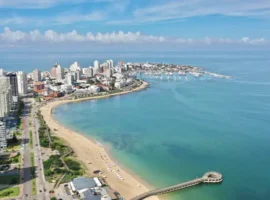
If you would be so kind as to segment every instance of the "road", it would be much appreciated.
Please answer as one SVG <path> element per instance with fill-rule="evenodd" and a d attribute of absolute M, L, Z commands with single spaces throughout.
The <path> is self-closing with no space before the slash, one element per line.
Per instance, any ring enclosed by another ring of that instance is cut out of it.
<path fill-rule="evenodd" d="M 23 138 L 22 136 L 23 141 L 22 143 L 24 147 L 23 150 L 23 175 L 22 179 L 23 185 L 23 199 L 28 200 L 32 200 L 32 186 L 31 179 L 32 181 L 31 166 L 31 157 L 30 152 L 31 152 L 29 144 L 29 123 L 28 121 L 30 108 L 28 103 L 26 99 L 25 101 L 25 106 L 23 112 Z"/>
<path fill-rule="evenodd" d="M 40 126 L 39 121 L 36 117 L 35 118 L 37 112 L 37 108 L 33 100 L 32 109 L 32 123 L 33 143 L 33 149 L 35 156 L 35 164 L 37 168 L 36 172 L 37 178 L 37 193 L 38 199 L 45 200 L 49 200 L 49 194 L 46 188 L 46 183 L 44 173 L 43 162 L 42 158 L 40 145 L 39 140 L 38 130 Z"/>
<path fill-rule="evenodd" d="M 38 131 L 39 127 L 39 122 L 35 116 L 36 111 L 36 107 L 32 99 L 25 99 L 25 107 L 23 113 L 23 142 L 24 146 L 23 153 L 23 170 L 24 168 L 23 175 L 23 200 L 36 200 L 34 199 L 42 200 L 49 200 L 49 194 L 46 188 L 46 184 L 44 175 L 43 171 L 43 163 L 41 155 L 41 151 L 39 143 Z M 35 153 L 34 154 L 34 160 L 36 171 L 36 181 L 37 195 L 35 196 L 32 195 L 32 182 L 31 182 L 33 178 L 31 172 L 31 152 Z M 29 145 L 30 141 L 29 131 L 32 130 L 33 146 L 32 150 Z M 32 125 L 29 127 L 30 120 Z"/>

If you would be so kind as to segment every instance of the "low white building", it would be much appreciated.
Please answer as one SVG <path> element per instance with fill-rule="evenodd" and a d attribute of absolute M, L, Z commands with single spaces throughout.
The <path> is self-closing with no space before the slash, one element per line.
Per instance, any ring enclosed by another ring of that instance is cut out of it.
<path fill-rule="evenodd" d="M 73 86 L 71 85 L 61 85 L 61 87 L 62 91 L 63 91 L 67 94 L 69 94 L 73 92 L 74 90 Z"/>
<path fill-rule="evenodd" d="M 91 92 L 92 93 L 99 93 L 101 89 L 100 87 L 95 85 L 91 85 L 89 88 L 89 89 Z"/>
<path fill-rule="evenodd" d="M 124 87 L 125 87 L 127 83 L 126 82 L 123 78 L 122 80 L 120 80 L 116 81 L 114 86 L 116 86 L 114 87 L 120 89 Z"/>

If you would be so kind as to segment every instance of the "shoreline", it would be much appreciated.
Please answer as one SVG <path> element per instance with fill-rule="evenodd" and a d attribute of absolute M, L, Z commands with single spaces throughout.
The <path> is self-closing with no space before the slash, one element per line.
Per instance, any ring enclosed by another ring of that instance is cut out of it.
<path fill-rule="evenodd" d="M 57 106 L 68 103 L 74 103 L 83 101 L 101 99 L 130 93 L 143 90 L 147 88 L 149 84 L 147 82 L 143 82 L 141 86 L 132 90 L 102 96 L 94 97 L 89 97 L 80 99 L 70 100 L 61 100 L 48 103 L 40 108 L 41 113 L 44 119 L 51 130 L 55 129 L 58 131 L 54 131 L 54 135 L 60 137 L 66 141 L 67 143 L 73 150 L 77 159 L 83 163 L 86 169 L 86 175 L 92 176 L 95 174 L 91 173 L 95 170 L 100 170 L 103 172 L 102 176 L 106 176 L 105 180 L 107 181 L 110 187 L 118 192 L 126 199 L 130 199 L 138 195 L 148 191 L 152 189 L 151 185 L 142 180 L 142 178 L 134 173 L 130 170 L 120 164 L 117 159 L 113 158 L 110 153 L 109 149 L 104 145 L 95 140 L 90 136 L 86 136 L 85 134 L 70 130 L 60 123 L 53 117 L 52 112 Z M 124 179 L 123 181 L 115 175 L 112 171 L 117 171 Z M 148 200 L 159 200 L 159 197 L 152 197 Z"/>

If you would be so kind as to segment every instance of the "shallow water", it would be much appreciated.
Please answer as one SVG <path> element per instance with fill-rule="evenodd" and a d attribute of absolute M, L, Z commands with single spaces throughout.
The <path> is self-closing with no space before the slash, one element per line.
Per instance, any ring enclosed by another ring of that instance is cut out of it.
<path fill-rule="evenodd" d="M 138 55 L 134 57 L 126 54 L 126 60 L 130 56 L 130 60 L 181 63 L 200 66 L 215 72 L 233 76 L 232 80 L 222 80 L 205 78 L 175 81 L 160 80 L 144 77 L 151 85 L 147 90 L 113 98 L 62 105 L 54 111 L 55 118 L 68 127 L 93 137 L 101 142 L 110 144 L 112 148 L 112 154 L 123 164 L 155 187 L 167 186 L 198 177 L 208 171 L 214 170 L 223 174 L 224 180 L 222 184 L 212 185 L 202 185 L 187 189 L 168 195 L 169 199 L 199 200 L 237 200 L 241 199 L 250 200 L 264 200 L 269 198 L 270 192 L 270 175 L 268 171 L 270 164 L 270 95 L 269 91 L 270 83 L 270 64 L 269 53 L 206 53 L 186 54 L 176 53 L 174 54 L 164 54 Z"/>

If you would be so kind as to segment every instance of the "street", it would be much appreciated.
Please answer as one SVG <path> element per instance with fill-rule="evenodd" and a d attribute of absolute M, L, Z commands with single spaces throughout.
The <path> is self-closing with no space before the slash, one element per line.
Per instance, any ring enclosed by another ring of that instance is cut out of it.
<path fill-rule="evenodd" d="M 23 152 L 23 175 L 22 179 L 23 185 L 23 200 L 49 200 L 49 194 L 47 190 L 46 191 L 46 186 L 45 179 L 43 171 L 43 163 L 41 155 L 41 151 L 39 143 L 38 131 L 39 127 L 39 121 L 35 118 L 36 111 L 36 107 L 34 103 L 33 99 L 24 99 L 25 105 L 23 113 L 23 147 L 24 145 Z M 36 181 L 37 195 L 33 196 L 32 193 L 32 182 L 31 182 L 33 178 L 31 170 L 32 169 L 31 162 L 31 152 L 35 153 L 34 154 L 35 171 L 36 177 Z M 29 145 L 30 143 L 30 138 L 29 133 L 30 129 L 32 131 L 33 149 L 31 149 Z M 32 125 L 30 128 L 29 125 L 30 120 Z M 32 104 L 32 109 L 30 108 Z"/>

